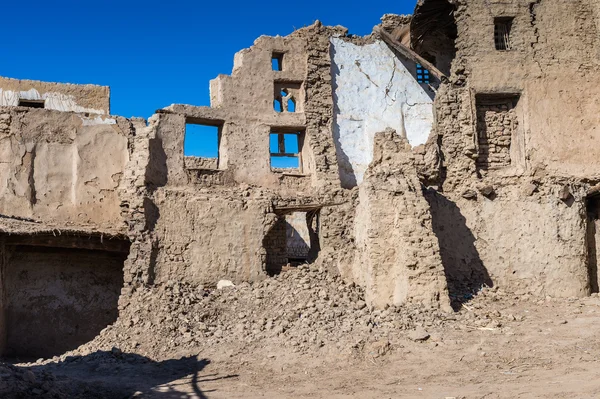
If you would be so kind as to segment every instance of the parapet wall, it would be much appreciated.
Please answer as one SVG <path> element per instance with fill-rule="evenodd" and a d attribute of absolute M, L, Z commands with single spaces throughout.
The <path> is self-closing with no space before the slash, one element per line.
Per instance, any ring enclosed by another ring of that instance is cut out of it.
<path fill-rule="evenodd" d="M 120 216 L 120 201 L 118 189 L 130 157 L 128 141 L 134 130 L 130 121 L 120 117 L 87 116 L 75 113 L 20 107 L 0 107 L 0 214 L 54 224 L 109 226 L 109 230 L 124 229 L 125 225 Z"/>
<path fill-rule="evenodd" d="M 108 86 L 84 85 L 45 82 L 29 80 L 22 80 L 0 77 L 0 106 L 18 106 L 22 101 L 35 105 L 36 103 L 43 108 L 61 111 L 67 111 L 85 113 L 110 115 L 110 90 Z"/>

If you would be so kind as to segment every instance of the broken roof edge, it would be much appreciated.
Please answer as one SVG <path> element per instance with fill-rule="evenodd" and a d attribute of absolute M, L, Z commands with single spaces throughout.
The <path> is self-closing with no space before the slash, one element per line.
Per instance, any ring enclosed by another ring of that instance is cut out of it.
<path fill-rule="evenodd" d="M 59 235 L 66 234 L 66 235 L 103 237 L 110 239 L 130 240 L 129 235 L 125 233 L 126 227 L 125 225 L 122 231 L 102 226 L 80 225 L 68 225 L 50 224 L 30 219 L 16 217 L 4 215 L 0 215 L 0 233 L 8 235 L 27 235 L 48 234 Z"/>
<path fill-rule="evenodd" d="M 385 43 L 394 49 L 407 58 L 411 60 L 416 63 L 420 64 L 428 70 L 437 78 L 441 80 L 448 77 L 438 69 L 432 64 L 419 55 L 411 49 L 401 43 L 397 41 L 387 32 L 385 30 L 375 26 L 374 32 L 378 34 Z"/>
<path fill-rule="evenodd" d="M 47 81 L 32 79 L 24 79 L 8 77 L 0 75 L 0 80 L 5 80 L 12 81 L 20 83 L 38 83 L 69 86 L 83 87 L 102 88 L 106 89 L 110 92 L 110 85 L 102 85 L 91 83 L 82 83 L 84 84 L 77 83 L 65 82 L 51 81 Z"/>

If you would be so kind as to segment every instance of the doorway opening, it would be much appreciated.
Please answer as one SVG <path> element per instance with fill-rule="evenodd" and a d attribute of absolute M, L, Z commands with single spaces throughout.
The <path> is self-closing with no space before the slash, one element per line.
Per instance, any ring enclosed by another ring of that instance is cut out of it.
<path fill-rule="evenodd" d="M 123 266 L 129 252 L 130 241 L 123 239 L 109 239 L 105 237 L 60 236 L 41 234 L 37 235 L 13 235 L 1 237 L 3 288 L 3 299 L 0 310 L 3 321 L 0 332 L 4 339 L 4 346 L 0 348 L 2 356 L 23 360 L 53 357 L 73 349 L 93 339 L 98 333 L 116 320 L 118 315 L 118 300 L 123 283 Z"/>
<path fill-rule="evenodd" d="M 598 254 L 600 250 L 600 192 L 586 198 L 587 228 L 586 232 L 587 250 L 587 262 L 590 285 L 591 293 L 596 293 L 600 292 L 599 286 L 600 286 L 598 271 Z"/>
<path fill-rule="evenodd" d="M 319 209 L 304 211 L 292 211 L 279 213 L 276 221 L 263 240 L 263 245 L 266 250 L 266 271 L 271 276 L 278 274 L 282 272 L 306 263 L 312 263 L 317 257 L 320 249 L 319 236 L 320 221 L 319 218 Z"/>

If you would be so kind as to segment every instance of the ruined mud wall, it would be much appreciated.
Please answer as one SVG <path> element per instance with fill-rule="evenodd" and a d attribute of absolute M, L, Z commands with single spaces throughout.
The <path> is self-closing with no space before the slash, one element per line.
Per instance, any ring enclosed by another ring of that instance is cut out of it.
<path fill-rule="evenodd" d="M 61 111 L 66 111 L 110 115 L 110 90 L 108 86 L 66 84 L 14 79 L 0 77 L 0 106 L 18 106 L 20 100 L 30 100 L 41 102 L 44 108 Z"/>
<path fill-rule="evenodd" d="M 456 44 L 457 51 L 449 81 L 440 88 L 436 101 L 436 131 L 440 136 L 443 164 L 440 185 L 443 191 L 429 193 L 434 228 L 438 237 L 451 295 L 461 295 L 482 285 L 498 284 L 541 295 L 580 296 L 590 293 L 585 210 L 586 193 L 600 178 L 594 165 L 598 164 L 596 147 L 600 139 L 596 109 L 599 86 L 595 83 L 600 74 L 597 21 L 590 1 L 561 2 L 545 1 L 529 2 L 515 1 L 491 5 L 483 1 L 458 2 L 455 14 L 458 37 Z M 511 17 L 510 50 L 497 50 L 494 38 L 494 19 Z"/>
<path fill-rule="evenodd" d="M 449 300 L 444 273 L 437 240 L 432 230 L 429 206 L 423 195 L 421 185 L 418 179 L 410 144 L 393 130 L 389 129 L 375 135 L 373 162 L 369 166 L 365 174 L 365 180 L 359 187 L 359 204 L 356 209 L 355 230 L 357 253 L 351 268 L 342 268 L 342 274 L 355 280 L 366 288 L 366 300 L 371 306 L 382 307 L 392 304 L 397 306 L 414 302 L 436 307 L 441 306 L 449 309 Z"/>
<path fill-rule="evenodd" d="M 57 224 L 71 223 L 79 225 L 92 224 L 106 227 L 111 231 L 125 227 L 120 216 L 120 200 L 117 191 L 129 158 L 128 139 L 134 130 L 131 123 L 123 118 L 89 117 L 79 114 L 41 109 L 2 107 L 0 111 L 0 214 Z"/>
<path fill-rule="evenodd" d="M 300 203 L 315 207 L 332 203 L 340 186 L 335 149 L 331 129 L 333 114 L 329 50 L 330 35 L 344 33 L 343 29 L 329 28 L 317 23 L 285 37 L 260 37 L 252 47 L 236 54 L 232 76 L 221 75 L 211 82 L 211 107 L 197 107 L 186 105 L 173 105 L 160 111 L 151 121 L 148 166 L 146 170 L 147 202 L 154 208 L 155 220 L 140 237 L 145 254 L 152 253 L 152 261 L 148 264 L 138 263 L 150 271 L 145 272 L 134 267 L 132 280 L 161 281 L 181 277 L 213 286 L 219 279 L 229 279 L 237 282 L 263 278 L 267 276 L 268 238 L 277 218 L 274 208 L 277 204 Z M 207 160 L 184 155 L 186 123 L 219 126 L 219 159 Z M 300 169 L 290 170 L 272 168 L 270 162 L 270 132 L 299 134 Z M 286 90 L 296 103 L 295 112 L 276 112 L 273 103 L 282 90 Z M 282 60 L 282 70 L 272 70 L 272 59 L 277 54 Z M 287 259 L 286 243 L 283 242 L 281 259 Z"/>
<path fill-rule="evenodd" d="M 267 255 L 262 243 L 271 222 L 267 215 L 269 205 L 268 201 L 238 199 L 224 191 L 219 199 L 218 193 L 194 194 L 187 192 L 164 191 L 156 194 L 155 204 L 161 214 L 154 231 L 159 241 L 159 249 L 156 259 L 155 281 L 182 280 L 211 285 L 216 283 L 219 279 L 228 279 L 237 282 L 254 280 L 265 273 L 264 265 Z"/>

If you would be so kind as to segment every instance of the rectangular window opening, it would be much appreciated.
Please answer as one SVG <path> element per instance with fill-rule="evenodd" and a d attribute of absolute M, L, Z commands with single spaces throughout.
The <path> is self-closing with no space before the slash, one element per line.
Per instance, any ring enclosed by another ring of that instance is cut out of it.
<path fill-rule="evenodd" d="M 283 71 L 283 63 L 284 53 L 274 52 L 272 55 L 272 70 L 275 71 Z"/>
<path fill-rule="evenodd" d="M 186 126 L 184 142 L 184 155 L 202 158 L 214 159 L 218 159 L 219 155 L 219 147 L 221 127 L 217 125 L 211 125 L 192 123 L 186 123 Z"/>
<path fill-rule="evenodd" d="M 20 106 L 34 108 L 45 108 L 45 101 L 43 100 L 33 100 L 19 99 L 19 101 L 18 105 Z"/>
<path fill-rule="evenodd" d="M 301 168 L 300 139 L 301 132 L 288 133 L 272 132 L 270 135 L 269 147 L 270 145 L 270 160 L 271 168 L 275 170 L 285 170 L 300 171 Z"/>
<path fill-rule="evenodd" d="M 514 17 L 501 17 L 499 18 L 495 18 L 494 23 L 494 34 L 495 46 L 496 50 L 502 51 L 511 50 L 510 36 Z"/>
<path fill-rule="evenodd" d="M 422 83 L 429 84 L 430 82 L 430 74 L 428 70 L 424 68 L 421 64 L 416 64 L 416 71 L 417 79 L 418 83 Z"/>

